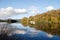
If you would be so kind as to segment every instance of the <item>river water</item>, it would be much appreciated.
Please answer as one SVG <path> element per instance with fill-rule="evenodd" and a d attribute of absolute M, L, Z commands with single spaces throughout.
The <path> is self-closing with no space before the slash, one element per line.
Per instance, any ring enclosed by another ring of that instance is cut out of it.
<path fill-rule="evenodd" d="M 25 27 L 21 24 L 20 23 L 16 23 L 12 24 L 9 24 L 11 28 L 11 25 L 13 29 L 14 27 L 14 31 L 12 32 L 10 32 L 12 33 L 8 35 L 12 37 L 10 38 L 13 38 L 15 40 L 60 40 L 60 36 L 56 35 L 49 34 L 45 32 L 40 30 L 36 30 L 35 28 L 30 28 L 29 26 Z M 8 24 L 7 23 L 7 25 L 8 25 Z"/>

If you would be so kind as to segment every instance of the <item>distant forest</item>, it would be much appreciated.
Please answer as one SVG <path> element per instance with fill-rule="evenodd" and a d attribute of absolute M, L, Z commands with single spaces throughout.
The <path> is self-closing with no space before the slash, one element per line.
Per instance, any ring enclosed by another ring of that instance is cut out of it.
<path fill-rule="evenodd" d="M 21 24 L 25 26 L 29 26 L 35 28 L 39 30 L 45 31 L 52 34 L 56 35 L 56 34 L 60 35 L 60 9 L 56 10 L 53 10 L 49 11 L 39 14 L 38 14 L 34 16 L 30 16 L 29 18 L 25 17 L 22 19 L 21 20 Z M 31 21 L 32 21 L 32 22 L 31 23 Z"/>

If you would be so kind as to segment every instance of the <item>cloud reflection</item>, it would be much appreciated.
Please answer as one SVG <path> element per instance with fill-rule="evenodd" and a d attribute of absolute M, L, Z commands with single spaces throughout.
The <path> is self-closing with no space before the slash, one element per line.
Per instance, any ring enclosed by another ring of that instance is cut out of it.
<path fill-rule="evenodd" d="M 47 34 L 47 37 L 51 38 L 55 37 L 53 35 L 49 34 Z"/>

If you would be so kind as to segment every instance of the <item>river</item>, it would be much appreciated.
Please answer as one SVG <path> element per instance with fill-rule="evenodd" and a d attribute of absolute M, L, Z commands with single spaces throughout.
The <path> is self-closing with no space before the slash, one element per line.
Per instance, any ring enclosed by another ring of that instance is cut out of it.
<path fill-rule="evenodd" d="M 16 23 L 12 24 L 8 24 L 11 26 L 14 28 L 15 28 L 13 32 L 10 34 L 9 33 L 10 38 L 12 38 L 14 40 L 60 40 L 60 36 L 49 34 L 41 30 L 37 30 L 34 28 L 30 28 L 29 26 L 25 27 L 21 24 L 19 23 Z"/>

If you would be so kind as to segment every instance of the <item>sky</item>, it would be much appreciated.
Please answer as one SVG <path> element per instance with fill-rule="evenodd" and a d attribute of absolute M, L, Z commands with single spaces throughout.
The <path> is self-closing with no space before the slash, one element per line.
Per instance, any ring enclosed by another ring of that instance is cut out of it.
<path fill-rule="evenodd" d="M 6 18 L 7 17 L 15 19 L 19 19 L 25 17 L 33 16 L 37 14 L 40 14 L 47 11 L 58 9 L 60 9 L 60 0 L 0 0 L 0 18 Z"/>

